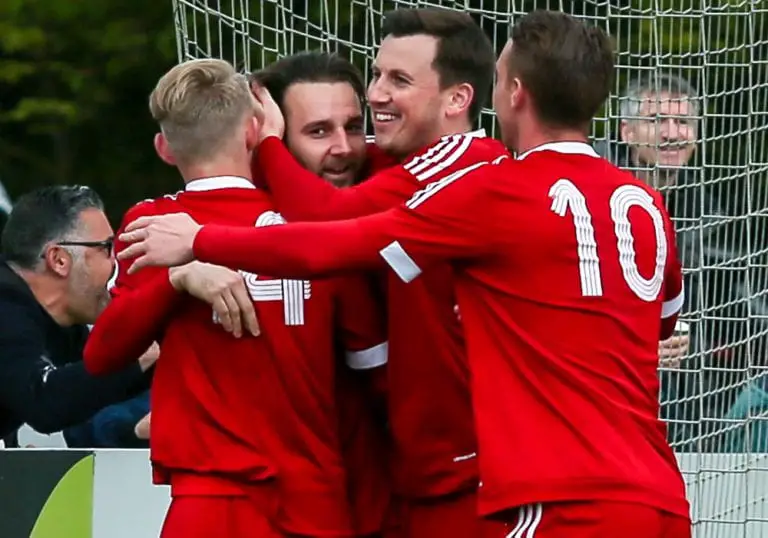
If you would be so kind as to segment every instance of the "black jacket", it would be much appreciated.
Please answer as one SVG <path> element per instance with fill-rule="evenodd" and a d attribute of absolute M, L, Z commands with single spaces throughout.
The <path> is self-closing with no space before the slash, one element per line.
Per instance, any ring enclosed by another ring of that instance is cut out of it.
<path fill-rule="evenodd" d="M 103 407 L 123 400 L 148 387 L 149 377 L 142 372 L 137 364 L 113 375 L 94 377 L 87 373 L 82 362 L 82 353 L 89 331 L 87 326 L 60 327 L 37 301 L 25 281 L 0 258 L 0 439 L 12 434 L 25 422 L 40 433 L 52 433 L 86 420 Z"/>

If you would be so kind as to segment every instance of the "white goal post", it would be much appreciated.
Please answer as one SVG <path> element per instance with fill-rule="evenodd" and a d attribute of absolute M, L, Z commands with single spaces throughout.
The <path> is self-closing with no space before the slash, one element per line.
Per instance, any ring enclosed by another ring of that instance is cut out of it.
<path fill-rule="evenodd" d="M 592 126 L 593 141 L 605 156 L 641 174 L 664 192 L 676 223 L 689 296 L 681 325 L 690 339 L 689 353 L 678 363 L 660 362 L 663 412 L 688 483 L 696 538 L 768 537 L 768 244 L 768 0 L 173 0 L 179 60 L 212 56 L 227 59 L 244 71 L 256 70 L 279 57 L 306 50 L 328 49 L 351 59 L 366 75 L 378 41 L 382 12 L 401 7 L 440 6 L 469 12 L 490 35 L 500 52 L 514 18 L 537 8 L 565 11 L 605 28 L 616 42 L 617 74 L 613 95 Z M 655 150 L 685 153 L 680 132 L 689 133 L 695 148 L 691 158 L 669 164 Z M 687 106 L 670 112 L 685 117 L 669 118 L 650 96 Z M 628 143 L 627 129 L 654 134 L 651 141 Z M 489 132 L 496 133 L 491 109 L 484 110 L 481 123 Z"/>

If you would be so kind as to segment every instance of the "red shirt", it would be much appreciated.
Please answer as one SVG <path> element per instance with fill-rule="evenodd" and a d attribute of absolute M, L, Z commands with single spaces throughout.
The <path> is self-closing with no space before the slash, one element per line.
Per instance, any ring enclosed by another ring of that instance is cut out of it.
<path fill-rule="evenodd" d="M 659 193 L 599 157 L 584 143 L 554 143 L 540 147 L 517 160 L 505 159 L 476 165 L 449 176 L 418 193 L 404 207 L 355 221 L 295 224 L 273 232 L 204 227 L 194 242 L 198 258 L 256 269 L 303 274 L 373 266 L 379 252 L 402 279 L 418 283 L 432 259 L 450 259 L 457 272 L 457 294 L 466 336 L 480 455 L 480 508 L 483 515 L 534 502 L 609 500 L 641 503 L 686 517 L 690 514 L 683 481 L 659 417 L 658 340 L 670 335 L 684 296 L 673 228 Z M 308 246 L 322 236 L 333 248 L 313 249 Z"/>
<path fill-rule="evenodd" d="M 113 302 L 95 326 L 85 354 L 86 366 L 95 373 L 109 370 L 157 337 L 161 348 L 152 389 L 151 455 L 154 467 L 173 480 L 174 471 L 221 474 L 243 483 L 275 476 L 281 495 L 281 526 L 289 532 L 311 535 L 322 533 L 352 533 L 346 474 L 341 456 L 336 388 L 336 342 L 340 338 L 351 362 L 368 366 L 385 362 L 386 346 L 374 304 L 362 281 L 351 280 L 280 280 L 256 274 L 244 274 L 262 331 L 261 336 L 236 339 L 215 324 L 210 306 L 194 299 L 171 292 L 166 271 L 118 273 Z M 140 216 L 186 212 L 197 220 L 243 226 L 267 226 L 284 223 L 266 195 L 243 179 L 220 177 L 192 181 L 185 192 L 139 204 L 126 215 L 124 225 Z M 138 305 L 132 298 L 150 293 L 164 314 L 165 323 L 153 328 L 126 309 Z M 137 333 L 124 324 L 139 324 L 144 339 L 131 344 L 117 332 L 129 333 L 134 340 Z"/>
<path fill-rule="evenodd" d="M 406 285 L 390 273 L 387 286 L 389 358 L 388 365 L 388 414 L 393 441 L 392 454 L 394 489 L 402 495 L 412 497 L 429 497 L 477 487 L 476 443 L 469 390 L 469 377 L 462 331 L 454 312 L 455 301 L 453 271 L 449 264 L 433 264 L 418 282 Z M 352 218 L 380 212 L 401 204 L 416 192 L 440 177 L 475 163 L 508 154 L 502 144 L 480 132 L 447 136 L 396 166 L 374 171 L 378 163 L 388 163 L 386 158 L 372 158 L 374 174 L 361 184 L 343 189 L 336 189 L 301 166 L 277 138 L 267 138 L 261 145 L 257 162 L 260 174 L 267 179 L 276 204 L 288 220 L 323 220 Z"/>

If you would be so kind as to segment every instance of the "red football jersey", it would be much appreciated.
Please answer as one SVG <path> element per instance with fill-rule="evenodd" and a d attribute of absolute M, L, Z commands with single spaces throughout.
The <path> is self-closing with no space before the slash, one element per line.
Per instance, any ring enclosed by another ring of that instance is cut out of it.
<path fill-rule="evenodd" d="M 480 508 L 483 515 L 536 502 L 604 500 L 638 502 L 686 517 L 689 512 L 683 481 L 659 416 L 658 341 L 670 335 L 684 296 L 673 228 L 659 193 L 599 157 L 584 143 L 552 143 L 522 155 L 519 160 L 504 159 L 478 164 L 450 175 L 413 196 L 404 207 L 357 220 L 326 223 L 297 223 L 272 232 L 204 226 L 195 241 L 195 254 L 201 259 L 295 276 L 371 267 L 379 252 L 403 280 L 418 283 L 431 259 L 451 259 L 457 273 L 456 286 L 467 343 L 480 457 Z M 326 242 L 321 249 L 310 247 L 321 238 Z"/>
<path fill-rule="evenodd" d="M 341 455 L 336 387 L 336 344 L 340 339 L 351 365 L 364 368 L 379 365 L 387 360 L 382 324 L 365 281 L 351 278 L 308 281 L 275 279 L 261 275 L 244 274 L 262 331 L 261 336 L 236 339 L 216 325 L 210 306 L 186 296 L 168 299 L 167 271 L 155 270 L 127 275 L 128 263 L 122 264 L 113 289 L 115 298 L 108 309 L 120 309 L 121 298 L 131 299 L 130 289 L 140 292 L 153 287 L 172 310 L 165 326 L 145 334 L 146 339 L 159 338 L 161 350 L 153 381 L 151 455 L 154 466 L 166 474 L 177 470 L 228 475 L 237 480 L 257 480 L 277 474 L 281 496 L 280 525 L 289 532 L 308 535 L 352 533 L 346 473 Z M 217 177 L 190 182 L 185 192 L 139 204 L 127 214 L 123 226 L 140 216 L 186 212 L 200 222 L 212 222 L 243 226 L 267 226 L 284 223 L 266 194 L 241 178 Z M 88 359 L 94 371 L 107 369 L 98 362 L 117 361 L 128 347 L 146 347 L 147 341 L 118 350 L 111 335 L 120 330 L 120 321 L 131 322 L 126 315 L 121 319 L 104 312 L 111 328 L 97 321 Z"/>
<path fill-rule="evenodd" d="M 407 286 L 391 274 L 386 286 L 388 314 L 389 360 L 388 365 L 388 414 L 393 443 L 391 455 L 394 487 L 402 496 L 427 497 L 477 487 L 476 443 L 469 390 L 469 378 L 462 331 L 454 313 L 455 300 L 452 268 L 446 264 L 433 264 L 418 282 Z M 336 189 L 301 166 L 277 138 L 267 138 L 260 147 L 257 164 L 263 177 L 267 180 L 276 205 L 288 220 L 326 220 L 358 217 L 387 210 L 403 203 L 416 192 L 440 177 L 480 161 L 490 160 L 509 153 L 501 143 L 477 132 L 447 136 L 398 165 L 378 170 L 361 184 L 343 189 Z M 373 168 L 390 164 L 384 156 L 370 158 Z"/>

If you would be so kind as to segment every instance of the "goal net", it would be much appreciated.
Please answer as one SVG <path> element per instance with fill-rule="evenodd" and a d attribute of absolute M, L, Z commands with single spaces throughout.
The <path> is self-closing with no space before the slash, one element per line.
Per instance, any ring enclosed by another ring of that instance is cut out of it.
<path fill-rule="evenodd" d="M 383 12 L 400 7 L 442 6 L 469 12 L 488 33 L 500 52 L 514 18 L 537 8 L 559 10 L 584 18 L 606 29 L 616 42 L 617 75 L 614 93 L 592 126 L 594 144 L 606 157 L 638 173 L 664 192 L 676 223 L 688 297 L 680 330 L 690 339 L 687 355 L 659 362 L 663 414 L 688 485 L 696 536 L 718 538 L 768 536 L 768 297 L 768 0 L 180 0 L 173 0 L 179 60 L 212 56 L 227 59 L 244 71 L 255 70 L 280 57 L 305 50 L 335 51 L 352 60 L 367 77 L 375 51 Z M 492 110 L 484 110 L 481 125 L 496 135 Z"/>

